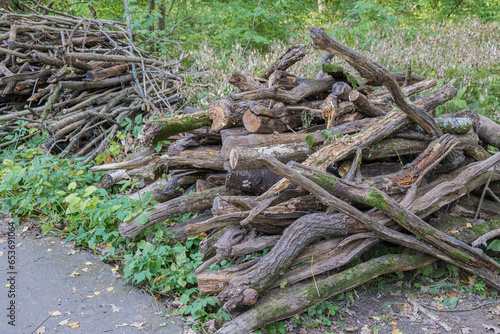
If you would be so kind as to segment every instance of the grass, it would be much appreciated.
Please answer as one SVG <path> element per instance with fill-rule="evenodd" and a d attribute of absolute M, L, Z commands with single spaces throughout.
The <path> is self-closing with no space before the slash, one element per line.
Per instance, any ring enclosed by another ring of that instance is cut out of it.
<path fill-rule="evenodd" d="M 500 41 L 499 26 L 498 22 L 484 23 L 475 20 L 467 22 L 442 24 L 437 23 L 424 27 L 376 27 L 368 31 L 360 31 L 347 24 L 341 24 L 326 31 L 340 42 L 360 52 L 367 57 L 385 66 L 390 70 L 403 72 L 410 60 L 413 72 L 438 79 L 440 86 L 449 82 L 456 82 L 455 86 L 463 92 L 460 98 L 469 106 L 499 122 L 500 116 Z M 311 44 L 308 35 L 305 30 L 302 38 L 286 43 L 276 40 L 270 53 L 262 54 L 255 51 L 248 52 L 242 57 L 243 49 L 242 45 L 235 45 L 232 50 L 222 50 L 213 48 L 203 43 L 193 54 L 187 64 L 193 66 L 190 70 L 190 75 L 196 76 L 204 84 L 190 87 L 184 91 L 189 102 L 196 106 L 205 107 L 213 100 L 224 98 L 228 94 L 236 89 L 228 83 L 231 74 L 237 71 L 248 75 L 259 76 L 280 56 L 293 44 L 300 43 Z M 302 77 L 314 77 L 320 68 L 320 62 L 325 52 L 310 47 L 305 58 L 290 68 L 289 72 Z M 344 63 L 337 56 L 335 62 Z"/>

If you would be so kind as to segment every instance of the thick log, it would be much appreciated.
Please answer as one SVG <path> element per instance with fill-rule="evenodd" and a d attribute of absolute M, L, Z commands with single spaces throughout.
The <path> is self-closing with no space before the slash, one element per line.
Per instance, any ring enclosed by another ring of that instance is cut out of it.
<path fill-rule="evenodd" d="M 409 101 L 402 91 L 397 81 L 391 73 L 382 66 L 366 58 L 359 53 L 339 43 L 326 34 L 324 30 L 320 27 L 316 27 L 309 30 L 311 36 L 313 40 L 313 47 L 330 52 L 343 58 L 360 73 L 362 77 L 381 83 L 390 91 L 393 96 L 396 105 L 409 117 L 424 128 L 431 136 L 441 136 L 442 132 L 431 117 L 421 108 Z"/>
<path fill-rule="evenodd" d="M 349 101 L 353 102 L 358 108 L 359 110 L 360 111 L 368 116 L 373 117 L 382 116 L 386 114 L 386 112 L 372 104 L 366 97 L 365 95 L 360 92 L 356 90 L 350 92 L 349 97 Z"/>
<path fill-rule="evenodd" d="M 234 194 L 235 190 L 229 190 L 224 187 L 218 187 L 199 193 L 193 193 L 189 195 L 178 197 L 166 202 L 160 204 L 156 206 L 151 210 L 144 213 L 148 216 L 148 220 L 144 225 L 139 222 L 139 216 L 128 222 L 122 222 L 119 226 L 120 235 L 125 238 L 132 238 L 149 227 L 153 225 L 189 212 L 202 212 L 211 208 L 214 198 L 218 195 L 227 195 Z"/>
<path fill-rule="evenodd" d="M 231 169 L 242 169 L 246 170 L 251 169 L 259 169 L 265 166 L 257 160 L 260 154 L 272 155 L 282 162 L 294 161 L 303 162 L 311 154 L 315 151 L 315 148 L 310 148 L 306 142 L 301 143 L 296 143 L 284 144 L 269 146 L 251 147 L 253 146 L 233 146 L 229 155 L 229 165 Z"/>
<path fill-rule="evenodd" d="M 259 100 L 270 99 L 292 105 L 300 102 L 306 98 L 317 94 L 323 92 L 330 90 L 336 79 L 330 78 L 323 78 L 321 79 L 297 79 L 299 85 L 291 90 L 285 90 L 277 88 L 264 88 L 252 91 L 230 94 L 229 98 L 234 101 Z"/>
<path fill-rule="evenodd" d="M 266 168 L 267 169 L 239 170 L 229 170 L 226 177 L 225 183 L 226 187 L 239 190 L 251 194 L 256 195 L 260 195 L 269 189 L 273 185 L 281 179 L 281 177 Z"/>
<path fill-rule="evenodd" d="M 274 72 L 278 70 L 284 71 L 294 64 L 302 59 L 306 54 L 305 50 L 306 46 L 305 44 L 299 44 L 291 47 L 264 73 L 263 78 L 267 79 Z"/>
<path fill-rule="evenodd" d="M 184 150 L 178 155 L 173 156 L 165 155 L 161 157 L 164 164 L 170 168 L 178 167 L 189 168 L 193 167 L 203 169 L 224 170 L 224 162 L 221 156 L 220 146 L 203 146 L 192 150 Z"/>
<path fill-rule="evenodd" d="M 280 108 L 270 109 L 263 106 L 253 106 L 243 114 L 243 124 L 246 130 L 252 133 L 268 134 L 276 132 L 287 132 L 302 125 L 303 125 L 303 110 L 292 111 L 288 111 L 284 105 Z M 321 113 L 312 111 L 312 116 L 310 121 L 314 122 L 322 119 Z"/>
<path fill-rule="evenodd" d="M 171 136 L 181 133 L 201 128 L 208 125 L 212 124 L 209 113 L 206 110 L 192 114 L 184 115 L 147 122 L 139 136 L 140 143 L 147 144 L 151 143 L 155 145 L 159 142 L 167 139 Z"/>
<path fill-rule="evenodd" d="M 229 83 L 235 86 L 239 89 L 240 92 L 255 90 L 262 88 L 263 88 L 263 84 L 262 84 L 254 79 L 243 74 L 239 72 L 234 72 L 229 80 Z"/>
<path fill-rule="evenodd" d="M 464 110 L 457 113 L 456 116 L 461 117 L 467 117 L 471 118 L 474 124 L 475 131 L 478 133 L 479 137 L 483 142 L 487 144 L 495 147 L 500 148 L 500 125 L 496 123 L 490 119 L 482 115 L 480 115 L 471 110 Z"/>
<path fill-rule="evenodd" d="M 391 254 L 373 259 L 339 273 L 330 276 L 323 280 L 312 283 L 297 291 L 293 290 L 284 293 L 280 291 L 278 295 L 271 293 L 260 303 L 255 307 L 230 321 L 217 331 L 218 334 L 248 333 L 257 328 L 261 328 L 266 324 L 293 316 L 322 301 L 343 292 L 348 291 L 370 280 L 387 273 L 416 269 L 434 263 L 436 259 L 428 255 L 407 253 L 395 255 Z M 472 242 L 476 238 L 474 234 L 461 233 L 454 236 L 467 243 Z M 452 226 L 456 229 L 461 230 L 458 226 Z M 218 278 L 225 279 L 221 274 Z M 489 229 L 493 228 L 489 226 L 483 226 Z M 474 229 L 465 229 L 469 232 Z"/>
<path fill-rule="evenodd" d="M 243 115 L 247 110 L 253 106 L 261 103 L 265 103 L 265 101 L 252 101 L 234 102 L 230 100 L 219 100 L 213 102 L 209 104 L 207 112 L 209 113 L 212 122 L 211 129 L 214 131 L 219 131 L 223 129 L 239 127 L 243 126 Z"/>

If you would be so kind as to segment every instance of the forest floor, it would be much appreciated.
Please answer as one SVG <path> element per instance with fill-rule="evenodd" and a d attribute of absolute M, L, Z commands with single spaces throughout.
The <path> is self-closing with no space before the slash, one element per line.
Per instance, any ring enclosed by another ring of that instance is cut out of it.
<path fill-rule="evenodd" d="M 56 237 L 41 237 L 36 224 L 27 222 L 16 228 L 15 239 L 16 249 L 16 328 L 10 326 L 6 317 L 0 323 L 1 333 L 73 333 L 104 332 L 127 333 L 195 333 L 182 326 L 183 321 L 171 315 L 166 308 L 140 289 L 125 283 L 115 268 L 101 262 L 99 258 Z M 437 334 L 444 333 L 475 334 L 500 334 L 500 299 L 485 288 L 473 287 L 473 281 L 466 285 L 456 280 L 442 279 L 416 288 L 409 274 L 402 280 L 384 277 L 379 280 L 376 287 L 362 286 L 335 303 L 340 308 L 330 319 L 332 325 L 324 325 L 321 314 L 310 318 L 303 315 L 281 323 L 288 333 L 308 334 L 331 333 L 378 333 L 383 334 L 409 333 Z M 4 268 L 2 282 L 6 282 L 8 275 L 8 230 L 10 218 L 2 218 L 0 222 L 0 259 Z M 410 300 L 416 301 L 422 308 L 411 305 Z M 9 302 L 9 298 L 2 298 L 4 304 Z"/>

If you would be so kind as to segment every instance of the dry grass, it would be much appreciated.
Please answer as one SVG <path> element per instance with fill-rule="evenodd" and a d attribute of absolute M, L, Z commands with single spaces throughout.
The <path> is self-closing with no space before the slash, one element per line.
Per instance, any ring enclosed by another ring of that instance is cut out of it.
<path fill-rule="evenodd" d="M 415 73 L 442 78 L 447 82 L 452 79 L 459 79 L 466 92 L 471 85 L 482 86 L 478 89 L 487 89 L 490 78 L 478 78 L 478 69 L 485 69 L 493 73 L 495 68 L 497 72 L 500 61 L 500 41 L 499 24 L 495 22 L 486 24 L 478 21 L 471 21 L 459 24 L 433 25 L 420 30 L 401 27 L 367 32 L 363 38 L 349 38 L 339 37 L 339 41 L 361 52 L 366 56 L 394 71 L 402 71 L 410 59 Z M 204 43 L 192 56 L 197 66 L 191 71 L 198 71 L 199 79 L 204 85 L 190 87 L 185 93 L 193 104 L 203 107 L 215 99 L 221 98 L 234 89 L 227 81 L 233 72 L 238 71 L 249 75 L 258 76 L 266 70 L 291 44 L 276 42 L 271 53 L 263 55 L 255 51 L 247 52 L 246 57 L 241 57 L 243 49 L 241 45 L 235 45 L 233 50 L 219 50 L 211 48 Z M 306 77 L 313 77 L 318 70 L 320 61 L 324 53 L 311 47 L 306 58 L 288 70 L 294 74 Z M 292 42 L 310 44 L 310 38 L 304 32 L 304 38 Z M 493 100 L 498 100 L 498 96 L 492 96 Z"/>

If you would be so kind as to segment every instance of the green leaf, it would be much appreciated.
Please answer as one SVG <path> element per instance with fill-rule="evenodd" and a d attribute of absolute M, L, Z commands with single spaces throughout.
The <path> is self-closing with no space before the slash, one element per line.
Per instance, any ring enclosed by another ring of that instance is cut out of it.
<path fill-rule="evenodd" d="M 85 190 L 83 197 L 86 197 L 95 192 L 98 188 L 94 186 L 88 186 Z"/>
<path fill-rule="evenodd" d="M 14 161 L 10 159 L 5 159 L 4 158 L 3 163 L 6 167 L 12 167 L 14 165 Z"/>
<path fill-rule="evenodd" d="M 147 223 L 148 221 L 148 217 L 144 212 L 139 218 L 138 220 L 139 224 L 143 225 Z"/>
<path fill-rule="evenodd" d="M 500 240 L 498 239 L 496 239 L 489 243 L 487 250 L 492 250 L 496 252 L 500 252 Z"/>
<path fill-rule="evenodd" d="M 77 182 L 71 182 L 68 186 L 68 190 L 71 190 L 76 189 L 77 184 L 75 183 Z"/>

